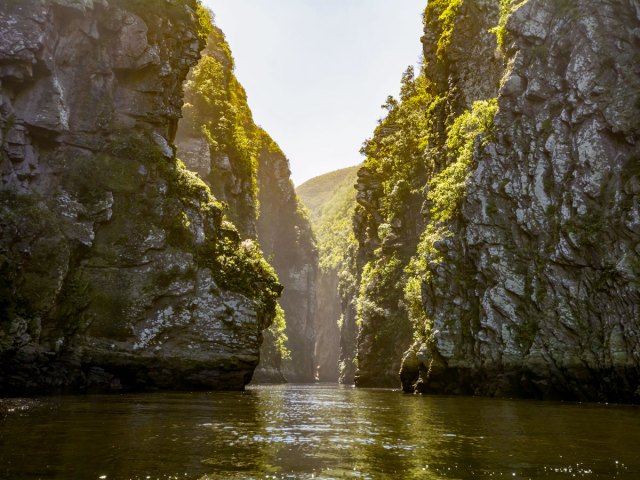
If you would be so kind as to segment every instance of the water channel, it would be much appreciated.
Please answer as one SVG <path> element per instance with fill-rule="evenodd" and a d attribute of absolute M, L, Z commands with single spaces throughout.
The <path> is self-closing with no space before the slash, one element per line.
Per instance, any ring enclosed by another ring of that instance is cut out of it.
<path fill-rule="evenodd" d="M 0 400 L 0 478 L 8 480 L 54 479 L 63 480 L 183 479 L 187 480 L 291 478 L 296 479 L 470 479 L 475 478 L 544 479 L 636 479 L 640 478 L 640 408 L 627 406 L 572 404 L 480 398 L 406 395 L 393 390 L 370 390 L 332 385 L 251 386 L 246 392 L 217 393 L 167 393 L 107 396 L 74 396 Z"/>

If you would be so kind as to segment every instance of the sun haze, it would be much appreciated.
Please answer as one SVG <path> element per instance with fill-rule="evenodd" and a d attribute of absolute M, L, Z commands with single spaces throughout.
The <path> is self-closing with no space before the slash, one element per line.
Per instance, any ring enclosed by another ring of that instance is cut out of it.
<path fill-rule="evenodd" d="M 309 178 L 361 162 L 359 150 L 364 140 L 370 136 L 383 112 L 379 107 L 389 95 L 397 94 L 402 73 L 408 65 L 417 65 L 421 56 L 419 39 L 422 29 L 423 0 L 203 0 L 204 4 L 214 11 L 216 24 L 225 32 L 236 61 L 236 75 L 246 89 L 255 121 L 271 134 L 290 159 L 293 182 L 298 185 Z"/>

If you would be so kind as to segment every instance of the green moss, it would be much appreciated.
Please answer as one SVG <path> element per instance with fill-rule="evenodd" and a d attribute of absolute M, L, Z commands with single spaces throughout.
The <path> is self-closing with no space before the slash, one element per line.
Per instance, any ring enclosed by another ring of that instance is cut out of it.
<path fill-rule="evenodd" d="M 493 199 L 491 199 L 487 204 L 485 208 L 485 214 L 488 216 L 494 216 L 498 213 L 498 209 Z"/>
<path fill-rule="evenodd" d="M 65 323 L 67 327 L 65 334 L 70 334 L 82 325 L 82 312 L 86 310 L 91 303 L 92 295 L 91 285 L 89 280 L 80 269 L 72 271 L 65 279 L 64 285 L 58 300 L 58 309 L 57 316 L 62 319 L 66 319 Z"/>
<path fill-rule="evenodd" d="M 53 221 L 53 215 L 46 205 L 43 198 L 33 194 L 23 194 L 11 189 L 0 190 L 0 212 L 2 212 L 1 221 L 3 225 L 21 223 L 23 222 L 31 227 L 36 226 L 44 227 Z"/>
<path fill-rule="evenodd" d="M 414 336 L 417 341 L 426 341 L 431 335 L 432 321 L 424 310 L 422 295 L 422 286 L 431 282 L 433 269 L 445 260 L 438 244 L 453 236 L 450 225 L 458 216 L 462 202 L 466 195 L 466 185 L 474 160 L 475 146 L 492 140 L 493 122 L 497 109 L 497 101 L 494 99 L 489 101 L 475 102 L 472 109 L 457 117 L 447 131 L 447 151 L 448 165 L 439 173 L 433 176 L 429 183 L 427 198 L 431 206 L 430 213 L 430 220 L 421 236 L 416 254 L 411 260 L 406 269 L 408 277 L 404 291 L 405 301 L 414 330 Z M 453 269 L 463 275 L 466 268 L 460 265 Z M 468 280 L 461 277 L 460 282 Z"/>
<path fill-rule="evenodd" d="M 504 53 L 506 48 L 507 31 L 506 26 L 508 19 L 516 10 L 525 4 L 529 0 L 500 0 L 500 5 L 499 9 L 500 15 L 498 25 L 489 31 L 496 35 L 499 52 Z"/>
<path fill-rule="evenodd" d="M 603 212 L 598 210 L 594 208 L 584 215 L 575 215 L 569 218 L 561 227 L 563 231 L 572 235 L 582 246 L 596 246 L 600 244 L 602 234 L 608 231 Z"/>
<path fill-rule="evenodd" d="M 522 352 L 526 354 L 529 352 L 535 340 L 540 329 L 539 324 L 535 319 L 531 318 L 531 315 L 529 311 L 529 315 L 525 315 L 520 317 L 528 320 L 515 324 L 512 328 L 515 342 L 518 344 Z"/>
<path fill-rule="evenodd" d="M 489 141 L 492 135 L 493 127 L 493 120 L 497 111 L 497 100 L 475 102 L 471 110 L 458 117 L 448 131 L 447 145 L 450 162 L 446 168 L 429 182 L 429 189 L 428 200 L 432 203 L 431 214 L 433 219 L 437 222 L 443 223 L 451 219 L 458 211 L 466 192 L 466 184 L 473 161 L 473 157 L 476 138 L 481 134 L 484 141 Z"/>
<path fill-rule="evenodd" d="M 431 3 L 447 3 L 438 17 L 441 25 L 441 34 L 438 40 L 437 51 L 438 58 L 443 60 L 446 49 L 451 41 L 459 9 L 464 0 L 448 0 L 445 2 L 428 2 Z"/>
<path fill-rule="evenodd" d="M 257 244 L 251 240 L 245 240 L 240 242 L 235 238 L 224 236 L 217 242 L 208 242 L 197 249 L 197 260 L 199 264 L 210 267 L 215 279 L 220 287 L 241 293 L 249 297 L 260 301 L 266 306 L 268 311 L 275 312 L 277 300 L 282 292 L 282 288 L 273 269 L 264 258 Z"/>
<path fill-rule="evenodd" d="M 4 248 L 0 249 L 0 323 L 10 323 L 17 318 L 31 318 L 40 315 L 48 309 L 56 292 L 56 286 L 52 277 L 60 266 L 61 258 L 64 254 L 55 239 L 60 237 L 61 222 L 52 213 L 45 199 L 33 194 L 23 194 L 10 189 L 0 190 L 0 243 Z"/>

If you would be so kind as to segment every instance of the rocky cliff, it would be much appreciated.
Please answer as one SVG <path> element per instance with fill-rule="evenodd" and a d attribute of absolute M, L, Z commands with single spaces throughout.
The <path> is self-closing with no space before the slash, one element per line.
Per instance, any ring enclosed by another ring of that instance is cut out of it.
<path fill-rule="evenodd" d="M 363 148 L 366 159 L 358 174 L 357 203 L 352 223 L 357 247 L 344 256 L 342 358 L 354 357 L 354 370 L 348 361 L 342 364 L 345 381 L 352 373 L 357 386 L 394 385 L 402 357 L 400 376 L 404 391 L 454 393 L 633 402 L 640 402 L 639 313 L 638 190 L 640 89 L 638 76 L 640 11 L 633 1 L 577 2 L 529 0 L 431 0 L 425 10 L 424 65 L 417 75 L 410 68 L 402 78 L 400 99 L 388 97 L 385 117 Z"/>
<path fill-rule="evenodd" d="M 640 402 L 640 253 L 639 182 L 640 150 L 638 146 L 640 103 L 640 8 L 632 1 L 575 2 L 530 0 L 510 6 L 497 30 L 506 60 L 496 101 L 476 105 L 449 128 L 447 141 L 449 168 L 429 182 L 429 227 L 422 239 L 415 265 L 423 311 L 416 343 L 406 354 L 402 377 L 406 390 L 631 402 Z M 454 207 L 447 212 L 442 190 L 447 178 L 457 191 Z M 456 15 L 451 43 L 455 43 L 456 28 L 465 29 L 464 17 Z M 484 85 L 484 77 L 471 82 Z M 473 95 L 468 98 L 481 101 L 482 96 Z M 452 164 L 460 171 L 453 175 Z"/>
<path fill-rule="evenodd" d="M 389 97 L 385 105 L 386 115 L 362 150 L 366 157 L 363 168 L 358 172 L 357 195 L 358 206 L 354 218 L 354 232 L 359 246 L 352 258 L 354 284 L 349 295 L 355 295 L 354 306 L 346 305 L 345 320 L 349 322 L 348 332 L 356 331 L 355 382 L 357 386 L 396 386 L 402 355 L 411 343 L 416 326 L 411 320 L 411 307 L 405 300 L 405 289 L 409 287 L 407 271 L 426 225 L 425 186 L 430 178 L 446 166 L 446 132 L 449 125 L 475 100 L 495 96 L 502 63 L 495 57 L 496 41 L 489 29 L 498 23 L 498 1 L 430 1 L 425 13 L 424 66 L 417 76 L 411 67 L 403 75 L 399 100 Z"/>
<path fill-rule="evenodd" d="M 258 180 L 260 212 L 257 227 L 259 241 L 285 288 L 279 303 L 284 311 L 286 327 L 284 331 L 287 338 L 286 347 L 290 351 L 280 369 L 289 382 L 311 382 L 315 380 L 316 372 L 315 346 L 316 340 L 316 301 L 318 262 L 318 253 L 315 240 L 307 214 L 297 195 L 290 177 L 289 163 L 277 144 L 263 133 L 261 147 L 258 153 Z"/>
<path fill-rule="evenodd" d="M 172 145 L 182 105 L 182 83 L 190 68 L 195 65 L 210 29 L 208 15 L 194 0 L 156 1 L 156 9 L 141 1 L 9 0 L 0 7 L 0 394 L 59 390 L 169 388 L 241 389 L 250 379 L 258 361 L 263 329 L 271 323 L 281 287 L 253 241 L 242 241 L 234 226 L 224 219 L 222 206 L 212 195 L 208 187 L 176 160 Z"/>
<path fill-rule="evenodd" d="M 291 181 L 288 161 L 279 147 L 267 133 L 255 125 L 245 91 L 234 75 L 234 61 L 229 47 L 220 29 L 214 28 L 198 65 L 189 76 L 185 86 L 184 120 L 180 122 L 177 139 L 178 155 L 190 169 L 196 171 L 211 188 L 215 196 L 227 204 L 229 217 L 238 225 L 243 235 L 258 240 L 262 249 L 274 267 L 284 288 L 280 303 L 284 316 L 267 332 L 262 350 L 262 361 L 256 375 L 256 381 L 267 382 L 284 381 L 310 382 L 314 380 L 315 370 L 314 352 L 315 332 L 315 281 L 318 264 L 317 253 L 310 224 L 297 198 Z"/>

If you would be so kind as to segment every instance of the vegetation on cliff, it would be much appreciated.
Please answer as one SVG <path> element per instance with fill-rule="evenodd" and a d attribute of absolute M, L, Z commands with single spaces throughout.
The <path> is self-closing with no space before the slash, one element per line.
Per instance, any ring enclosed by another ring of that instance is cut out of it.
<path fill-rule="evenodd" d="M 254 123 L 245 90 L 234 75 L 234 58 L 221 30 L 213 26 L 200 62 L 190 74 L 185 85 L 185 104 L 183 108 L 183 119 L 179 125 L 177 142 L 179 154 L 188 166 L 199 174 L 225 206 L 227 215 L 238 226 L 240 236 L 256 239 L 278 274 L 285 288 L 281 302 L 282 310 L 279 320 L 266 335 L 263 361 L 273 371 L 289 366 L 289 370 L 303 369 L 308 372 L 297 380 L 313 380 L 313 347 L 306 337 L 313 337 L 313 311 L 306 304 L 315 302 L 313 282 L 302 281 L 317 267 L 315 246 L 308 219 L 296 198 L 286 157 L 275 141 L 262 129 Z"/>
<path fill-rule="evenodd" d="M 427 338 L 429 334 L 423 301 L 425 281 L 440 258 L 424 256 L 437 244 L 449 236 L 447 225 L 459 209 L 464 196 L 477 139 L 489 133 L 497 105 L 488 95 L 473 105 L 467 103 L 464 71 L 455 73 L 451 52 L 461 48 L 460 43 L 477 30 L 489 37 L 487 21 L 497 20 L 497 4 L 477 25 L 465 30 L 460 19 L 477 12 L 475 3 L 461 0 L 430 1 L 424 13 L 425 31 L 425 62 L 417 76 L 411 67 L 403 74 L 399 100 L 389 96 L 384 106 L 386 115 L 362 149 L 366 159 L 359 173 L 357 203 L 353 222 L 358 248 L 351 252 L 350 273 L 353 288 L 344 290 L 344 320 L 357 330 L 355 350 L 355 380 L 357 385 L 396 385 L 403 351 L 417 338 Z M 349 298 L 355 295 L 355 314 L 349 307 Z M 487 92 L 496 92 L 495 87 L 488 87 Z"/>
<path fill-rule="evenodd" d="M 180 124 L 179 136 L 202 136 L 207 140 L 210 155 L 216 159 L 226 159 L 225 165 L 231 172 L 233 180 L 213 170 L 203 178 L 211 187 L 215 195 L 231 205 L 227 213 L 233 221 L 239 225 L 243 234 L 255 235 L 249 224 L 258 216 L 258 205 L 257 172 L 258 166 L 257 153 L 260 147 L 261 136 L 259 128 L 255 125 L 247 100 L 246 92 L 233 73 L 234 63 L 230 48 L 221 30 L 213 25 L 200 61 L 190 74 L 184 87 L 185 94 L 184 117 Z M 243 185 L 241 193 L 232 180 L 240 181 Z M 236 197 L 240 193 L 247 195 L 246 199 Z"/>
<path fill-rule="evenodd" d="M 408 275 L 405 288 L 405 298 L 408 313 L 413 325 L 415 341 L 426 342 L 433 339 L 432 320 L 426 317 L 422 293 L 424 284 L 428 283 L 432 272 L 445 260 L 436 245 L 455 234 L 448 229 L 451 222 L 455 221 L 465 196 L 471 170 L 474 166 L 474 153 L 476 148 L 485 144 L 492 139 L 493 122 L 497 109 L 497 101 L 494 99 L 486 101 L 479 101 L 474 103 L 471 110 L 460 115 L 447 130 L 447 162 L 445 168 L 429 179 L 425 205 L 429 208 L 428 216 L 429 220 L 419 242 L 416 254 L 406 269 Z"/>

